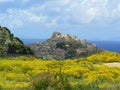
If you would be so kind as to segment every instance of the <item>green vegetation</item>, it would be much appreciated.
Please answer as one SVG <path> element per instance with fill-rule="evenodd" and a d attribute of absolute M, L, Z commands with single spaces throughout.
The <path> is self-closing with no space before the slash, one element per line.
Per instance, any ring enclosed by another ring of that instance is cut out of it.
<path fill-rule="evenodd" d="M 28 47 L 23 44 L 23 42 L 18 38 L 13 36 L 15 35 L 11 34 L 10 30 L 5 27 L 0 27 L 0 56 L 5 56 L 9 54 L 9 55 L 12 54 L 10 55 L 15 54 L 29 54 L 29 55 L 33 54 L 32 50 Z"/>
<path fill-rule="evenodd" d="M 77 51 L 75 50 L 81 47 L 82 49 L 82 45 L 81 42 L 69 42 L 65 41 L 67 42 L 60 42 L 56 44 L 56 47 L 62 49 L 66 50 L 65 57 L 66 59 L 71 58 L 75 58 L 77 55 Z"/>
<path fill-rule="evenodd" d="M 56 44 L 56 47 L 59 48 L 67 50 L 72 49 L 76 49 L 82 47 L 82 44 L 79 42 L 74 42 L 68 41 L 70 42 L 65 41 L 67 42 L 60 42 Z"/>

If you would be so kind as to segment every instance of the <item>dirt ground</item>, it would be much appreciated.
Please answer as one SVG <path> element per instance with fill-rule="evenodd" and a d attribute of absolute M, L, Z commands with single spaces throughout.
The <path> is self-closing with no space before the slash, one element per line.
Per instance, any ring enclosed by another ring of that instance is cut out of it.
<path fill-rule="evenodd" d="M 112 63 L 105 63 L 104 65 L 110 66 L 113 67 L 120 67 L 120 62 L 114 62 Z"/>

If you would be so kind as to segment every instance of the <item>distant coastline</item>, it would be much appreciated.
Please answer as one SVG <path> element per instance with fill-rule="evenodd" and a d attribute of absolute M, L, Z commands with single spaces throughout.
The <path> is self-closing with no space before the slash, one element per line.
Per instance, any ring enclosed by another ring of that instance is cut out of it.
<path fill-rule="evenodd" d="M 92 43 L 93 43 L 99 48 L 106 50 L 120 53 L 120 41 L 96 41 L 88 40 Z M 22 39 L 23 42 L 25 42 L 23 43 L 27 45 L 30 44 L 38 42 L 43 42 L 47 39 Z"/>
<path fill-rule="evenodd" d="M 26 45 L 39 42 L 43 42 L 47 39 L 21 39 L 25 45 Z"/>
<path fill-rule="evenodd" d="M 120 53 L 120 41 L 89 41 L 95 44 L 98 48 L 102 48 L 102 49 L 114 52 L 116 52 Z"/>

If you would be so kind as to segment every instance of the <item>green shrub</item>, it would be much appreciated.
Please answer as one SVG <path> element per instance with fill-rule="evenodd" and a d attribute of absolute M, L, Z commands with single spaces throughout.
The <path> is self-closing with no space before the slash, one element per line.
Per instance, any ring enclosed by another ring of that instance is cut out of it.
<path fill-rule="evenodd" d="M 47 73 L 43 74 L 41 74 L 38 78 L 33 81 L 32 82 L 32 86 L 33 90 L 71 90 L 70 85 L 67 80 L 67 79 L 64 78 L 64 76 L 58 75 L 54 75 Z"/>
<path fill-rule="evenodd" d="M 72 49 L 68 50 L 68 51 L 65 55 L 66 60 L 68 58 L 74 58 L 76 55 L 77 51 L 75 49 Z"/>
<path fill-rule="evenodd" d="M 55 58 L 54 56 L 50 55 L 45 55 L 47 56 L 43 56 L 42 59 L 47 60 L 51 60 Z"/>

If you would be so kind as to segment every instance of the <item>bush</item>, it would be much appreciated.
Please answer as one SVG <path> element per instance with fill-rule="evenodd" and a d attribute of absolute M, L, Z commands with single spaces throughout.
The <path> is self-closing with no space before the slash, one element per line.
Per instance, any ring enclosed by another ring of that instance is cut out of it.
<path fill-rule="evenodd" d="M 42 59 L 46 60 L 50 60 L 54 59 L 54 56 L 50 55 L 45 55 L 47 56 L 43 56 Z"/>
<path fill-rule="evenodd" d="M 47 73 L 43 74 L 41 74 L 38 78 L 33 81 L 32 82 L 32 86 L 33 90 L 71 90 L 70 86 L 67 80 L 67 79 L 64 78 L 64 76 L 58 75 L 54 75 Z"/>
<path fill-rule="evenodd" d="M 72 49 L 68 50 L 69 51 L 65 54 L 65 58 L 74 58 L 76 56 L 77 52 L 75 49 Z"/>

